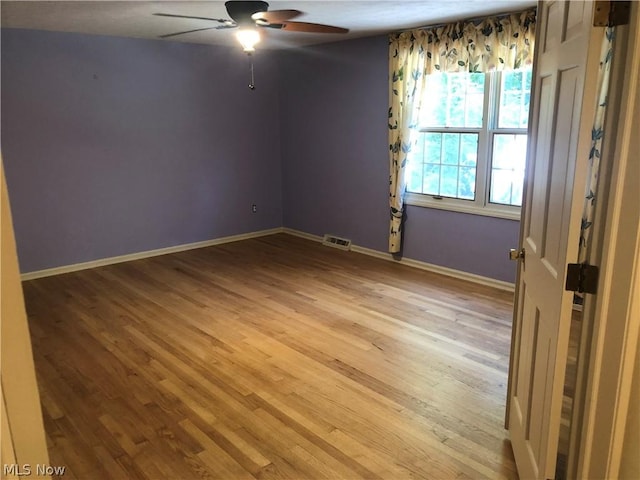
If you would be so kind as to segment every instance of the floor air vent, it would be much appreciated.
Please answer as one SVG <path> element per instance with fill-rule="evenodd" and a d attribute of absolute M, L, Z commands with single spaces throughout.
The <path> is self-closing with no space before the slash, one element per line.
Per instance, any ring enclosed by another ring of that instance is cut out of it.
<path fill-rule="evenodd" d="M 325 234 L 323 238 L 323 245 L 330 246 L 336 248 L 344 250 L 350 250 L 351 244 L 351 240 L 342 238 L 327 234 Z"/>

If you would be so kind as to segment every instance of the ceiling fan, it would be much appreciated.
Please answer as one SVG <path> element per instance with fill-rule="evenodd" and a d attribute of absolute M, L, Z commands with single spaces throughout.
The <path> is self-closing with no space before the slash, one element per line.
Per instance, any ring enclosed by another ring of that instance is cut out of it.
<path fill-rule="evenodd" d="M 188 33 L 213 29 L 225 29 L 240 28 L 236 35 L 243 47 L 245 52 L 250 53 L 254 51 L 255 44 L 259 42 L 260 36 L 257 27 L 269 28 L 297 32 L 324 33 L 347 33 L 348 29 L 334 26 L 304 22 L 290 21 L 303 13 L 298 10 L 278 10 L 268 11 L 269 4 L 264 1 L 226 1 L 225 6 L 230 19 L 204 17 L 162 13 L 156 13 L 152 15 L 171 17 L 205 20 L 216 22 L 220 25 L 161 35 L 160 38 L 167 38 Z"/>

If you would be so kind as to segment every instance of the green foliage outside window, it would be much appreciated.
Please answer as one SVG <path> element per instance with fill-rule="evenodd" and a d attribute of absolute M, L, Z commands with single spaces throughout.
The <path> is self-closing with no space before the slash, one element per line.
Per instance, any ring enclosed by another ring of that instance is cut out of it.
<path fill-rule="evenodd" d="M 411 153 L 408 172 L 408 191 L 437 197 L 447 197 L 475 201 L 479 183 L 486 181 L 478 176 L 479 161 L 486 161 L 489 180 L 488 202 L 492 203 L 519 206 L 521 201 L 526 153 L 526 139 L 531 83 L 531 70 L 515 70 L 498 73 L 437 73 L 427 77 L 420 113 L 420 129 L 417 133 L 416 144 Z M 490 99 L 495 99 L 491 105 Z"/>

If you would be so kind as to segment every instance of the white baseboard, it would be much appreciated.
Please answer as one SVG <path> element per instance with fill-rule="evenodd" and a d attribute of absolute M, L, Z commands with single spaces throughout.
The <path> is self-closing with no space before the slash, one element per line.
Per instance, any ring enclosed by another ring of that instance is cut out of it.
<path fill-rule="evenodd" d="M 277 228 L 218 238 L 204 241 L 180 245 L 147 251 L 106 258 L 85 262 L 36 271 L 21 274 L 21 280 L 23 281 L 46 277 L 119 263 L 179 252 L 233 242 L 270 235 L 283 232 L 283 228 L 279 227 Z"/>
<path fill-rule="evenodd" d="M 283 233 L 313 241 L 317 242 L 322 243 L 323 239 L 323 236 L 320 236 L 301 231 L 285 227 L 283 229 Z"/>
<path fill-rule="evenodd" d="M 351 251 L 370 256 L 420 269 L 479 284 L 511 292 L 515 292 L 515 285 L 511 283 L 446 267 L 408 258 L 403 258 L 399 260 L 395 259 L 392 254 L 371 249 L 352 244 Z M 323 237 L 292 229 L 288 228 L 282 228 L 284 233 L 322 243 Z"/>
<path fill-rule="evenodd" d="M 224 237 L 198 242 L 124 255 L 96 260 L 25 273 L 21 275 L 21 280 L 24 281 L 109 265 L 173 253 L 228 243 L 280 233 L 284 233 L 320 243 L 323 241 L 323 237 L 288 228 L 279 227 L 271 229 Z M 514 292 L 514 284 L 462 271 L 436 265 L 408 258 L 397 260 L 390 254 L 352 244 L 351 251 L 385 260 L 436 273 L 511 292 Z"/>

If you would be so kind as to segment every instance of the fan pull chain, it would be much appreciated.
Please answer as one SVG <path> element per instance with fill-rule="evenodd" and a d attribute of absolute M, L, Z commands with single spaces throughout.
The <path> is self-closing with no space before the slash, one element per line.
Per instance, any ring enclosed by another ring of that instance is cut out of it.
<path fill-rule="evenodd" d="M 248 86 L 250 90 L 255 90 L 254 75 L 254 70 L 253 59 L 251 55 L 252 54 L 249 54 L 250 62 L 250 82 Z"/>

